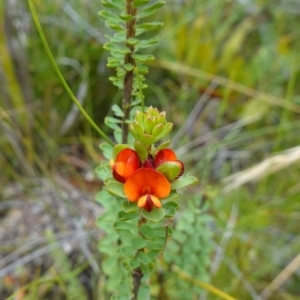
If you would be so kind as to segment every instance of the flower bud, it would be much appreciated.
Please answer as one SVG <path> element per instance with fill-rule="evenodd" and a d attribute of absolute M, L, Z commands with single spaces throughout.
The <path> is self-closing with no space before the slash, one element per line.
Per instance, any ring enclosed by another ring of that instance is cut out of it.
<path fill-rule="evenodd" d="M 147 134 L 151 134 L 152 132 L 152 130 L 155 125 L 155 117 L 152 117 L 148 116 L 145 120 L 145 124 L 144 122 L 145 127 L 145 131 Z"/>
<path fill-rule="evenodd" d="M 136 111 L 135 120 L 143 129 L 144 127 L 144 113 L 140 111 Z"/>
<path fill-rule="evenodd" d="M 172 181 L 178 178 L 183 172 L 183 166 L 182 162 L 178 161 L 170 161 L 162 164 L 158 167 L 156 168 L 156 172 L 157 171 L 164 175 L 168 180 L 168 181 Z"/>
<path fill-rule="evenodd" d="M 156 138 L 163 130 L 164 129 L 164 125 L 161 123 L 157 125 L 153 128 L 152 133 L 152 135 Z"/>
<path fill-rule="evenodd" d="M 169 122 L 165 124 L 163 129 L 161 133 L 155 137 L 155 142 L 162 139 L 164 137 L 170 133 L 173 128 L 173 123 Z"/>

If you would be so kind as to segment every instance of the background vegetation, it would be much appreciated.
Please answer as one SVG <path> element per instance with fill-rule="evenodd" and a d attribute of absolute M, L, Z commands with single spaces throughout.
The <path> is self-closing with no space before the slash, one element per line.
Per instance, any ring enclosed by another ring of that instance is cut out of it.
<path fill-rule="evenodd" d="M 272 1 L 254 0 L 171 0 L 154 17 L 165 22 L 160 34 L 160 42 L 151 49 L 157 59 L 149 65 L 150 73 L 147 77 L 146 104 L 156 106 L 166 111 L 169 119 L 175 123 L 173 134 L 173 147 L 184 162 L 186 171 L 198 177 L 201 184 L 189 192 L 201 196 L 209 206 L 209 214 L 215 218 L 207 222 L 212 235 L 210 259 L 204 275 L 199 274 L 200 278 L 238 299 L 300 299 L 299 256 L 300 250 L 299 222 L 300 218 L 299 184 L 300 72 L 299 58 L 300 40 L 299 22 L 300 6 L 297 0 Z M 54 182 L 58 175 L 80 190 L 99 190 L 101 185 L 92 175 L 91 170 L 102 160 L 98 145 L 102 141 L 76 110 L 50 64 L 34 24 L 26 1 L 7 1 L 0 4 L 0 48 L 1 65 L 0 74 L 0 181 L 1 219 L 5 219 L 13 207 L 9 202 L 14 200 L 10 193 L 21 186 L 23 194 L 30 195 L 36 190 L 37 178 Z M 107 54 L 101 49 L 108 31 L 97 13 L 102 7 L 99 1 L 36 1 L 36 9 L 52 52 L 66 80 L 93 119 L 110 135 L 109 129 L 102 125 L 105 116 L 111 114 L 110 107 L 115 103 L 120 104 L 121 95 L 107 78 L 114 72 L 106 67 Z M 94 283 L 87 284 L 81 280 L 79 286 L 77 275 L 94 263 L 85 264 L 58 251 L 51 254 L 63 262 L 59 271 L 54 264 L 47 269 L 47 280 L 36 271 L 33 279 L 14 281 L 4 272 L 0 286 L 8 295 L 20 291 L 20 287 L 30 284 L 20 299 L 42 299 L 53 286 L 59 287 L 54 292 L 62 298 L 73 295 L 73 299 L 97 298 L 101 284 L 97 279 L 96 267 L 92 268 L 93 275 L 87 275 Z M 5 244 L 0 252 L 17 251 L 18 246 L 12 243 L 9 247 Z M 183 215 L 189 196 L 181 200 Z M 95 248 L 90 256 L 96 261 L 100 259 Z M 203 292 L 200 299 L 218 299 Z M 48 246 L 54 241 L 50 234 L 47 238 Z M 168 286 L 177 285 L 170 280 Z M 169 299 L 162 294 L 159 299 Z M 192 231 L 186 235 L 193 237 Z"/>

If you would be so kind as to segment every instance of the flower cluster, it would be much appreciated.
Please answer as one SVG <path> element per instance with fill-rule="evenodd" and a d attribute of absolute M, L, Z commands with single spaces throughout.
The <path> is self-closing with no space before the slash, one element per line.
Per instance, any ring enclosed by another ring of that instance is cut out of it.
<path fill-rule="evenodd" d="M 124 192 L 127 198 L 131 202 L 137 202 L 138 207 L 150 212 L 152 211 L 154 207 L 158 208 L 162 207 L 161 200 L 169 196 L 171 189 L 170 183 L 180 177 L 184 171 L 184 166 L 182 162 L 178 160 L 175 153 L 170 148 L 164 148 L 168 143 L 163 143 L 156 149 L 153 144 L 169 133 L 172 128 L 172 123 L 167 123 L 165 119 L 165 112 L 161 113 L 151 107 L 144 113 L 137 111 L 135 120 L 129 127 L 132 134 L 135 139 L 134 146 L 135 150 L 131 149 L 128 145 L 117 145 L 114 149 L 113 158 L 110 162 L 114 179 L 124 184 Z"/>

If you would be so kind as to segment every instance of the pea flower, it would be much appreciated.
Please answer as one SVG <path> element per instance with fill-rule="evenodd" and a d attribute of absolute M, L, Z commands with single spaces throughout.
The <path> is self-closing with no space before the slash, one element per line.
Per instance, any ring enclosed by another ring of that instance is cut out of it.
<path fill-rule="evenodd" d="M 119 152 L 116 158 L 116 161 L 111 163 L 113 176 L 116 180 L 122 183 L 125 183 L 132 173 L 139 169 L 141 165 L 141 162 L 137 153 L 137 152 L 129 148 L 125 148 Z"/>
<path fill-rule="evenodd" d="M 158 151 L 155 156 L 155 162 L 156 170 L 161 173 L 170 181 L 177 179 L 182 175 L 184 171 L 184 167 L 183 163 L 179 160 L 177 160 L 177 157 L 175 153 L 170 149 L 166 148 Z"/>
<path fill-rule="evenodd" d="M 124 191 L 127 198 L 131 202 L 137 202 L 138 208 L 143 208 L 150 213 L 154 207 L 160 208 L 162 205 L 160 200 L 169 196 L 171 189 L 170 183 L 169 182 L 164 175 L 153 169 L 149 168 L 141 168 L 136 171 L 129 177 L 125 183 L 124 187 Z"/>

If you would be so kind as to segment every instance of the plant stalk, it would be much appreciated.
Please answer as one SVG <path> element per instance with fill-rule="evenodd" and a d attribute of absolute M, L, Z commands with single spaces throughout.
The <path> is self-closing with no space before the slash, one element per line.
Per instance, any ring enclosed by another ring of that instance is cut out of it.
<path fill-rule="evenodd" d="M 134 74 L 133 70 L 127 71 L 126 69 L 126 73 L 124 77 L 124 83 L 123 96 L 122 107 L 124 114 L 122 122 L 122 143 L 127 144 L 128 128 L 128 124 L 126 124 L 126 120 L 129 118 L 131 99 L 132 99 L 133 83 Z M 135 28 L 137 8 L 133 6 L 133 0 L 126 0 L 126 13 L 134 18 L 131 20 L 126 22 L 126 37 L 127 39 L 135 37 Z M 124 64 L 130 64 L 135 66 L 135 59 L 131 56 L 134 52 L 134 45 L 126 44 L 126 46 L 132 51 L 125 55 L 125 59 Z"/>
<path fill-rule="evenodd" d="M 141 284 L 141 280 L 144 274 L 143 273 L 140 267 L 133 269 L 132 273 L 133 285 L 133 291 L 132 289 L 133 295 L 132 300 L 137 300 L 139 289 Z M 145 224 L 147 221 L 144 217 L 140 217 L 139 221 L 138 222 L 138 228 L 139 228 L 143 225 L 141 224 Z M 144 251 L 142 250 L 138 250 L 135 257 L 137 256 L 140 251 Z"/>

